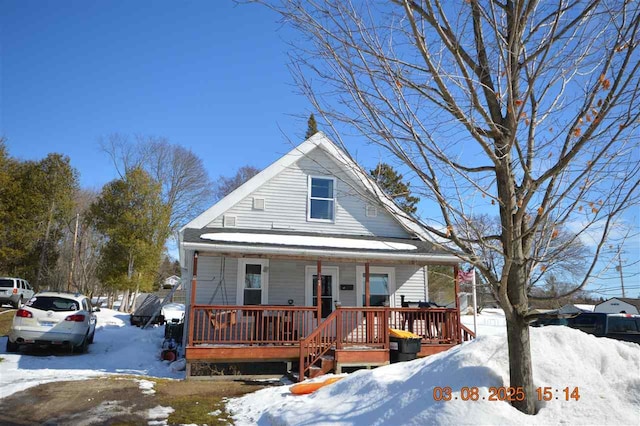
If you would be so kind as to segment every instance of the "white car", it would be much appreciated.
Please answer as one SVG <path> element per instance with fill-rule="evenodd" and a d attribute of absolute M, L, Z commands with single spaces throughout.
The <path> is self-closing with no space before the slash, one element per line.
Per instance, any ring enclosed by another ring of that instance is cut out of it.
<path fill-rule="evenodd" d="M 185 305 L 180 303 L 168 303 L 161 308 L 161 313 L 164 318 L 165 322 L 170 323 L 178 323 L 183 322 L 185 313 Z"/>
<path fill-rule="evenodd" d="M 9 303 L 15 308 L 22 306 L 24 300 L 29 300 L 34 294 L 31 285 L 25 280 L 20 278 L 6 277 L 0 277 L 0 304 Z"/>
<path fill-rule="evenodd" d="M 37 294 L 27 301 L 15 314 L 6 345 L 7 352 L 16 352 L 20 345 L 58 345 L 70 347 L 74 352 L 83 353 L 87 351 L 88 344 L 93 343 L 96 324 L 96 316 L 88 298 L 80 294 L 53 292 L 48 291 Z"/>

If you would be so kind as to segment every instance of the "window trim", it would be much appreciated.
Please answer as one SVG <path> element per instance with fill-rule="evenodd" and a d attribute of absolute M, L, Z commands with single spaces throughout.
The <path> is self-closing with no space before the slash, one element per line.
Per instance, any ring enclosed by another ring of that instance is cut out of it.
<path fill-rule="evenodd" d="M 390 307 L 396 307 L 395 294 L 397 289 L 396 282 L 396 268 L 394 267 L 370 266 L 369 270 L 370 274 L 388 274 L 389 303 Z M 365 265 L 356 265 L 356 306 L 360 307 L 364 306 L 362 300 L 365 292 L 363 279 L 360 277 L 364 277 L 365 269 Z"/>
<path fill-rule="evenodd" d="M 307 221 L 316 222 L 335 223 L 337 202 L 337 179 L 332 176 L 312 175 L 308 175 L 307 190 Z M 312 196 L 311 198 L 312 182 L 313 179 L 317 179 L 330 180 L 333 182 L 333 198 L 312 197 L 316 200 L 321 200 L 332 201 L 333 203 L 332 219 L 327 219 L 311 218 L 311 204 Z"/>
<path fill-rule="evenodd" d="M 238 260 L 236 304 L 240 306 L 244 306 L 244 296 L 246 272 L 246 264 L 260 264 L 262 272 L 261 273 L 261 305 L 267 305 L 268 301 L 269 273 L 268 274 L 269 263 L 269 259 L 249 258 L 242 258 Z"/>

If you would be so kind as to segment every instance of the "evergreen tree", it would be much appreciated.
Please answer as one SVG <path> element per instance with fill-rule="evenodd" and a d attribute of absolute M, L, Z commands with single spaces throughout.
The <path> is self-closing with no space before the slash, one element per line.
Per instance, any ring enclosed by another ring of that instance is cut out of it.
<path fill-rule="evenodd" d="M 106 184 L 99 197 L 90 207 L 90 218 L 98 231 L 105 235 L 106 243 L 102 250 L 98 268 L 98 274 L 103 283 L 115 290 L 124 290 L 126 295 L 130 291 L 148 291 L 152 289 L 157 270 L 160 263 L 165 241 L 169 235 L 170 208 L 162 200 L 161 186 L 142 169 L 136 168 L 128 171 L 124 177 Z M 125 299 L 123 301 L 124 309 L 127 309 Z"/>
<path fill-rule="evenodd" d="M 317 123 L 315 119 L 313 112 L 309 117 L 308 122 L 308 127 L 305 136 L 305 140 L 309 138 L 318 132 Z"/>
<path fill-rule="evenodd" d="M 0 272 L 23 277 L 28 280 L 36 287 L 48 285 L 49 278 L 59 256 L 59 246 L 73 206 L 73 197 L 77 188 L 77 172 L 71 167 L 69 158 L 58 154 L 50 154 L 42 161 L 19 161 L 9 157 L 4 144 L 4 140 L 0 139 L 0 242 Z"/>
<path fill-rule="evenodd" d="M 385 193 L 395 201 L 402 210 L 409 214 L 414 214 L 417 209 L 415 206 L 420 200 L 419 198 L 411 195 L 410 183 L 402 181 L 403 175 L 398 173 L 393 167 L 385 163 L 380 163 L 375 169 L 370 170 L 370 174 Z"/>

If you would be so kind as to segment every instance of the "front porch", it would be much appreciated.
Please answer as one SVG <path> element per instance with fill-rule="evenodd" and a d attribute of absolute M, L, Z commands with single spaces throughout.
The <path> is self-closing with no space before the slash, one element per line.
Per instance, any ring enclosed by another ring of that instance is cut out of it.
<path fill-rule="evenodd" d="M 185 353 L 188 364 L 201 361 L 220 363 L 267 362 L 277 361 L 297 364 L 296 373 L 298 377 L 310 377 L 330 371 L 341 372 L 344 367 L 364 367 L 384 365 L 390 362 L 389 328 L 409 330 L 421 337 L 421 349 L 417 356 L 426 356 L 440 352 L 473 338 L 473 333 L 460 323 L 458 309 L 436 308 L 348 307 L 336 306 L 332 313 L 317 324 L 318 311 L 317 307 L 265 306 L 192 305 L 191 309 Z"/>
<path fill-rule="evenodd" d="M 297 378 L 311 377 L 331 371 L 340 372 L 346 367 L 369 367 L 389 364 L 391 357 L 389 328 L 411 331 L 418 335 L 421 342 L 418 356 L 426 356 L 443 351 L 472 338 L 473 333 L 460 324 L 457 275 L 457 260 L 454 256 L 433 252 L 433 247 L 423 241 L 363 237 L 346 239 L 302 235 L 298 237 L 320 245 L 309 248 L 274 243 L 236 244 L 204 242 L 199 232 L 184 235 L 194 241 L 182 244 L 193 255 L 187 316 L 187 332 L 184 344 L 188 377 L 193 364 L 285 363 Z M 450 307 L 433 307 L 429 302 L 428 265 L 445 267 L 444 277 L 453 293 Z M 234 240 L 259 237 L 264 234 L 236 233 L 227 236 Z M 345 241 L 355 246 L 327 248 L 323 244 L 347 245 Z M 225 233 L 205 234 L 207 238 L 223 238 Z M 270 233 L 265 235 L 285 239 L 291 236 Z M 405 297 L 414 301 L 410 308 L 405 303 Z M 199 278 L 199 258 L 203 259 Z"/>

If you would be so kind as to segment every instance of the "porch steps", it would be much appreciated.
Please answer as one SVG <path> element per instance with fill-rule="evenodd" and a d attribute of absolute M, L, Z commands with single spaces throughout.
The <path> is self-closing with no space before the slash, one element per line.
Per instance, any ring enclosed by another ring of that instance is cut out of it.
<path fill-rule="evenodd" d="M 328 373 L 335 370 L 335 357 L 332 355 L 325 355 L 320 358 L 319 363 L 321 365 L 314 365 L 310 367 L 309 372 L 309 378 L 314 378 Z"/>

